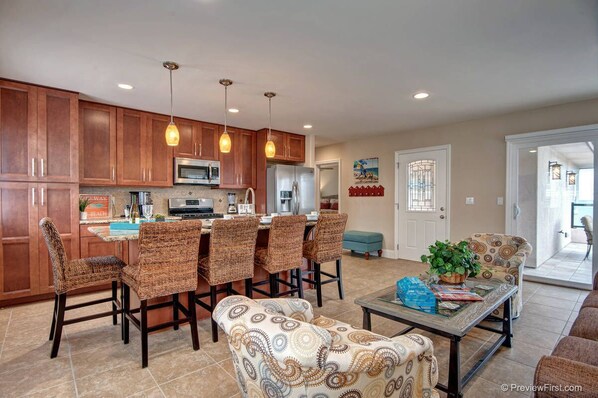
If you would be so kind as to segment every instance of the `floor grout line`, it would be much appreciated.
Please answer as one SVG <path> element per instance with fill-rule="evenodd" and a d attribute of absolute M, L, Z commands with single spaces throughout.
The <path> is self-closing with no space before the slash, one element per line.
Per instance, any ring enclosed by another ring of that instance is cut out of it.
<path fill-rule="evenodd" d="M 12 318 L 12 309 L 11 309 L 8 321 L 6 325 L 6 328 L 2 343 L 2 344 L 0 347 L 0 359 L 2 358 L 2 354 L 4 350 L 4 348 L 6 341 L 10 325 Z"/>
<path fill-rule="evenodd" d="M 166 397 L 166 395 L 162 389 L 160 385 L 155 378 L 148 366 L 147 370 L 150 375 L 152 379 L 153 380 L 160 391 L 163 397 Z M 146 391 L 148 390 L 144 390 L 142 391 Z"/>
<path fill-rule="evenodd" d="M 68 354 L 69 362 L 73 379 L 73 382 L 75 390 L 75 394 L 76 398 L 79 398 L 79 396 L 77 384 L 75 376 L 75 373 L 72 358 L 72 354 L 71 345 L 69 341 L 68 344 Z M 64 336 L 67 337 L 67 342 L 68 340 L 68 336 Z"/>

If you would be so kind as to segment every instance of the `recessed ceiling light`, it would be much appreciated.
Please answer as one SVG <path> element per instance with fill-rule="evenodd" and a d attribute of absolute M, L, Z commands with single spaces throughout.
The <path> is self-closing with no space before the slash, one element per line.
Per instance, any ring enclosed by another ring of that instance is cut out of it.
<path fill-rule="evenodd" d="M 311 129 L 313 126 L 310 124 L 306 124 L 302 127 L 305 129 Z"/>
<path fill-rule="evenodd" d="M 419 92 L 415 94 L 414 93 L 413 98 L 418 99 L 424 99 L 428 97 L 429 97 L 429 93 L 425 92 Z"/>
<path fill-rule="evenodd" d="M 129 90 L 133 89 L 133 86 L 128 84 L 123 83 L 119 83 L 118 86 L 118 87 L 122 89 Z"/>
<path fill-rule="evenodd" d="M 536 153 L 537 151 L 537 149 L 531 149 L 530 148 L 529 153 Z"/>
<path fill-rule="evenodd" d="M 239 109 L 234 108 L 230 108 L 229 107 L 228 112 L 233 113 L 239 113 Z"/>

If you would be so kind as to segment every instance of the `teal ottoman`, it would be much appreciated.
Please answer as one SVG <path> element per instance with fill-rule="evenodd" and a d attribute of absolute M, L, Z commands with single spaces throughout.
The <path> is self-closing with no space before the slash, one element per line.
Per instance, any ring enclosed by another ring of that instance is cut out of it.
<path fill-rule="evenodd" d="M 377 252 L 380 258 L 382 255 L 382 246 L 383 234 L 376 232 L 354 231 L 345 231 L 343 238 L 343 249 L 351 250 L 351 252 L 355 252 L 364 253 L 366 260 L 369 260 L 370 252 Z"/>

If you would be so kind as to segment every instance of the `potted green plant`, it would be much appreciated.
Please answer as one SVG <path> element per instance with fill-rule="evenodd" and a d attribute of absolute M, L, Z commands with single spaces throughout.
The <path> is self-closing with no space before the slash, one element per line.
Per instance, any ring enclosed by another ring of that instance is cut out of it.
<path fill-rule="evenodd" d="M 438 275 L 441 280 L 447 283 L 457 284 L 464 282 L 468 276 L 476 276 L 480 270 L 480 264 L 476 261 L 474 252 L 469 249 L 467 240 L 456 243 L 436 241 L 433 245 L 430 245 L 428 249 L 430 254 L 421 256 L 421 262 L 430 264 L 430 273 Z"/>
<path fill-rule="evenodd" d="M 80 220 L 86 220 L 87 218 L 87 214 L 85 211 L 88 206 L 90 202 L 90 199 L 86 197 L 82 198 L 81 196 L 79 199 Z"/>
<path fill-rule="evenodd" d="M 155 215 L 155 221 L 158 222 L 164 222 L 165 220 L 165 215 L 158 213 L 156 214 Z"/>

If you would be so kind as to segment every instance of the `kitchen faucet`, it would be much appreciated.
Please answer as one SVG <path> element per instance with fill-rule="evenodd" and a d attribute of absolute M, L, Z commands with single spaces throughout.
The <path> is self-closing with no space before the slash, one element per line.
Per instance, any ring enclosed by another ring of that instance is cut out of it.
<path fill-rule="evenodd" d="M 244 204 L 245 202 L 246 212 L 248 214 L 255 214 L 255 192 L 253 188 L 249 187 L 246 191 Z M 246 206 L 250 203 L 248 203 L 248 198 L 250 191 L 251 193 L 251 202 L 252 206 Z"/>

